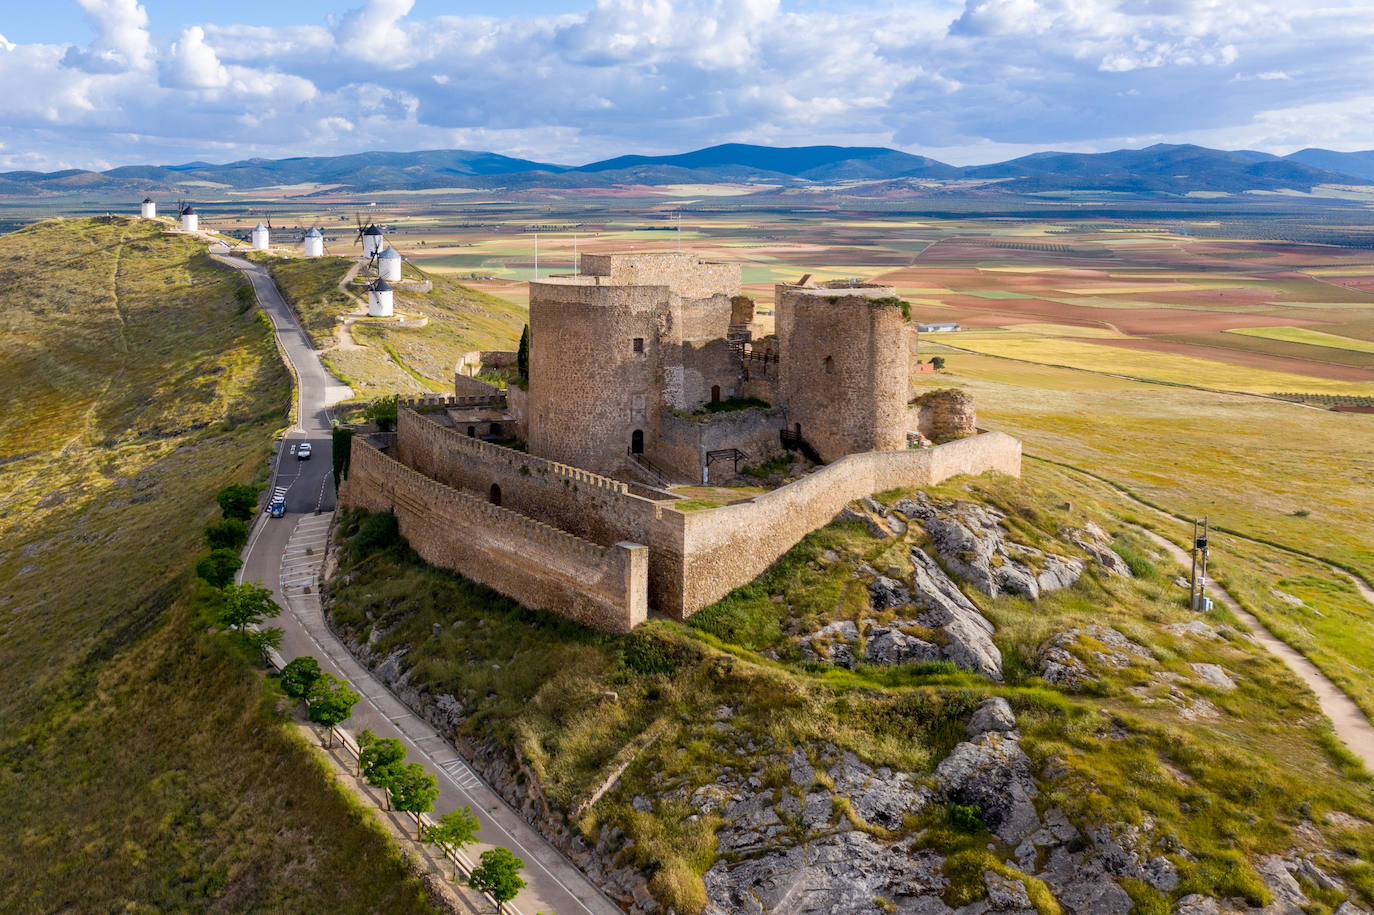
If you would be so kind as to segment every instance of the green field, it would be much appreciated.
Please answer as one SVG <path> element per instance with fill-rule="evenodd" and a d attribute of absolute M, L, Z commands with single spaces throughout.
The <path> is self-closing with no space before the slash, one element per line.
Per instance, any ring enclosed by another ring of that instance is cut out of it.
<path fill-rule="evenodd" d="M 1374 353 L 1374 343 L 1300 327 L 1270 327 L 1266 328 L 1243 328 L 1230 331 L 1232 333 L 1272 340 L 1283 341 L 1367 353 Z"/>
<path fill-rule="evenodd" d="M 14 300 L 0 317 L 0 408 L 6 418 L 0 443 L 0 606 L 3 610 L 0 660 L 5 673 L 0 710 L 0 898 L 9 912 L 324 911 L 431 912 L 425 892 L 373 817 L 339 789 L 289 721 L 259 672 L 224 638 L 207 632 L 203 615 L 208 595 L 191 582 L 190 565 L 201 550 L 201 526 L 218 515 L 214 493 L 229 482 L 264 481 L 272 437 L 284 424 L 291 389 L 267 325 L 237 301 L 238 276 L 209 262 L 200 245 L 142 221 L 51 221 L 0 238 L 0 275 Z"/>

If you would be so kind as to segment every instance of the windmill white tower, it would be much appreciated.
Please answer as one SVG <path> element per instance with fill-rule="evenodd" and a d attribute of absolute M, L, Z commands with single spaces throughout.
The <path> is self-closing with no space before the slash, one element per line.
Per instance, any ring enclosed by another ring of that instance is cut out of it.
<path fill-rule="evenodd" d="M 198 231 L 198 215 L 195 209 L 191 205 L 186 205 L 180 212 L 181 226 L 184 231 L 191 232 Z"/>
<path fill-rule="evenodd" d="M 369 293 L 368 302 L 368 316 L 373 317 L 389 317 L 393 315 L 393 292 L 391 286 L 383 279 L 379 277 L 368 286 Z"/>
<path fill-rule="evenodd" d="M 378 255 L 378 271 L 380 279 L 390 282 L 397 282 L 401 280 L 402 258 L 394 247 L 388 246 Z"/>
<path fill-rule="evenodd" d="M 264 251 L 269 249 L 270 245 L 270 229 L 261 222 L 259 222 L 254 228 L 251 233 L 251 244 L 254 249 Z"/>
<path fill-rule="evenodd" d="M 364 258 L 371 258 L 380 253 L 384 245 L 383 232 L 374 224 L 370 224 L 361 232 L 362 244 L 362 250 Z"/>
<path fill-rule="evenodd" d="M 323 256 L 323 236 L 320 230 L 312 227 L 306 234 L 304 242 L 304 256 L 308 258 L 314 258 Z"/>
<path fill-rule="evenodd" d="M 141 205 L 141 217 L 147 219 L 156 219 L 156 203 L 149 197 L 145 197 Z"/>

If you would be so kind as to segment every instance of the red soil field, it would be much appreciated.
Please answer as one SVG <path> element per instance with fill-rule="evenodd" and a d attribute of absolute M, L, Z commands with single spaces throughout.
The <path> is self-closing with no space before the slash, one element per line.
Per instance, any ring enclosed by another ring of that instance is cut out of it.
<path fill-rule="evenodd" d="M 1341 381 L 1374 382 L 1374 370 L 1312 362 L 1296 358 L 1235 350 L 1225 348 L 1150 339 L 1119 339 L 1081 338 L 1081 342 L 1115 346 L 1128 349 L 1185 355 L 1217 362 Z"/>

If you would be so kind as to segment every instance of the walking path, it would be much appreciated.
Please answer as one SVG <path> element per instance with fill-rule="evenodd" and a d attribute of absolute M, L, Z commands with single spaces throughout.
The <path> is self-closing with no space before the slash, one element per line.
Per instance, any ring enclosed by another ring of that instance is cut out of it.
<path fill-rule="evenodd" d="M 1324 714 L 1332 721 L 1336 733 L 1351 751 L 1361 758 L 1368 769 L 1374 773 L 1374 727 L 1358 706 L 1303 655 L 1273 635 L 1257 617 L 1241 607 L 1228 592 L 1212 581 L 1210 593 L 1250 628 L 1259 644 L 1286 664 L 1314 693 Z M 1152 531 L 1142 527 L 1136 528 L 1186 568 L 1192 559 L 1184 549 Z"/>
<path fill-rule="evenodd" d="M 407 748 L 409 760 L 421 762 L 439 778 L 440 794 L 434 809 L 437 814 L 469 805 L 482 823 L 475 854 L 491 846 L 505 846 L 527 863 L 522 875 L 529 885 L 507 910 L 518 913 L 556 912 L 560 915 L 615 915 L 620 911 L 599 889 L 477 776 L 440 734 L 414 714 L 350 654 L 324 623 L 319 596 L 318 581 L 333 512 L 331 406 L 351 392 L 328 375 L 269 275 L 260 266 L 235 257 L 220 257 L 221 262 L 248 275 L 299 383 L 299 423 L 281 443 L 272 486 L 295 474 L 287 499 L 288 515 L 277 520 L 260 513 L 251 533 L 238 581 L 258 581 L 268 588 L 284 611 L 270 623 L 283 628 L 282 656 L 313 656 L 325 670 L 348 682 L 362 697 L 347 725 L 351 734 L 367 728 L 380 736 L 399 738 Z M 299 461 L 289 455 L 302 439 L 311 440 L 316 454 L 311 460 Z M 327 493 L 314 492 L 326 484 Z"/>

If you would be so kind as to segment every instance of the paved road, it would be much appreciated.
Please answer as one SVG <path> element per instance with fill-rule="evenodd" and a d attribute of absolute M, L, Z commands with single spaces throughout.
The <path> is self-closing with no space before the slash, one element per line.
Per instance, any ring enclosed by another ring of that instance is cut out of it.
<path fill-rule="evenodd" d="M 329 375 L 265 269 L 241 258 L 216 254 L 216 259 L 248 275 L 299 381 L 298 423 L 283 439 L 272 486 L 286 490 L 288 514 L 279 520 L 260 515 L 251 534 L 239 580 L 260 581 L 286 610 L 271 622 L 284 630 L 281 654 L 287 658 L 310 654 L 324 669 L 348 681 L 363 697 L 346 726 L 352 734 L 367 728 L 381 736 L 397 737 L 406 744 L 409 759 L 423 762 L 440 779 L 440 794 L 435 810 L 439 813 L 469 805 L 482 821 L 476 853 L 490 846 L 506 846 L 527 862 L 524 878 L 530 883 L 517 899 L 514 909 L 521 913 L 556 912 L 560 915 L 613 915 L 620 910 L 469 769 L 454 749 L 426 723 L 416 717 L 356 660 L 324 624 L 318 593 L 318 576 L 336 497 L 332 482 L 331 437 L 332 405 L 352 392 Z M 311 441 L 314 453 L 308 461 L 294 457 L 301 441 Z"/>

